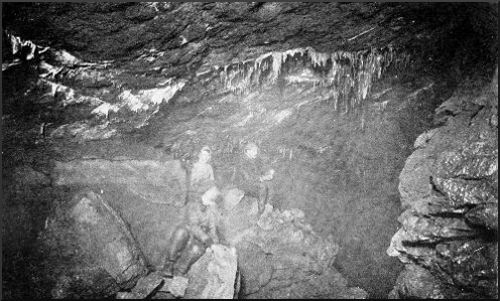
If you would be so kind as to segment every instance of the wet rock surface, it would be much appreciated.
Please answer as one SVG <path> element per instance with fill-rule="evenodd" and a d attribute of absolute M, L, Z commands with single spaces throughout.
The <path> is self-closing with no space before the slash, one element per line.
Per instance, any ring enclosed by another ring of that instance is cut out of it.
<path fill-rule="evenodd" d="M 498 127 L 490 123 L 491 118 L 497 119 L 498 94 L 497 73 L 492 82 L 482 89 L 478 96 L 467 95 L 457 96 L 444 103 L 437 111 L 442 112 L 443 105 L 448 107 L 453 103 L 482 103 L 482 107 L 463 106 L 452 113 L 444 125 L 433 130 L 426 143 L 409 157 L 400 177 L 400 188 L 404 212 L 399 218 L 402 227 L 394 236 L 388 251 L 389 256 L 396 256 L 406 264 L 406 269 L 399 277 L 394 290 L 391 294 L 395 297 L 442 298 L 498 298 L 498 237 Z"/>

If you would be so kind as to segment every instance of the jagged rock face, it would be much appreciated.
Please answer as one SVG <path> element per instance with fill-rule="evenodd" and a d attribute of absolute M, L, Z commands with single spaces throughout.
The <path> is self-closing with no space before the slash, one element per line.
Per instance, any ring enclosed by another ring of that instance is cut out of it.
<path fill-rule="evenodd" d="M 118 290 L 132 288 L 137 280 L 147 272 L 145 259 L 134 238 L 130 233 L 125 223 L 119 216 L 100 195 L 91 191 L 87 193 L 77 194 L 69 204 L 61 204 L 40 238 L 47 253 L 45 269 L 46 276 L 55 282 L 51 292 L 52 298 L 92 298 L 115 295 Z"/>
<path fill-rule="evenodd" d="M 305 223 L 303 211 L 297 209 L 285 210 L 278 210 L 267 204 L 265 212 L 259 217 L 255 209 L 257 200 L 245 198 L 236 207 L 224 214 L 224 237 L 230 245 L 234 245 L 239 255 L 238 265 L 241 276 L 240 298 L 309 298 L 313 297 L 346 298 L 367 298 L 365 290 L 355 287 L 348 287 L 346 281 L 335 269 L 332 265 L 339 248 L 331 239 L 322 238 L 313 231 L 310 225 Z"/>
<path fill-rule="evenodd" d="M 190 299 L 232 299 L 238 292 L 234 290 L 238 286 L 237 271 L 237 256 L 236 249 L 221 245 L 212 245 L 198 261 L 194 263 L 189 271 L 188 276 L 190 280 L 189 286 L 186 292 L 185 298 Z"/>
<path fill-rule="evenodd" d="M 480 95 L 462 94 L 458 93 L 443 104 L 437 109 L 439 121 L 446 120 L 444 125 L 420 136 L 416 144 L 417 149 L 408 159 L 400 177 L 400 190 L 405 211 L 399 218 L 402 227 L 393 237 L 387 253 L 391 256 L 396 256 L 407 265 L 406 270 L 400 276 L 392 293 L 392 297 L 447 298 L 497 298 L 498 293 L 498 135 L 497 119 L 498 91 L 497 74 L 493 82 L 481 91 Z"/>
<path fill-rule="evenodd" d="M 162 267 L 166 250 L 168 249 L 171 234 L 178 225 L 182 223 L 183 211 L 187 196 L 187 177 L 186 172 L 182 167 L 180 161 L 170 161 L 164 162 L 149 160 L 129 160 L 125 159 L 112 161 L 95 159 L 96 160 L 78 160 L 67 162 L 57 162 L 53 173 L 55 185 L 76 186 L 84 185 L 98 191 L 102 191 L 103 196 L 120 214 L 130 226 L 130 230 L 138 242 L 149 265 L 158 269 Z"/>

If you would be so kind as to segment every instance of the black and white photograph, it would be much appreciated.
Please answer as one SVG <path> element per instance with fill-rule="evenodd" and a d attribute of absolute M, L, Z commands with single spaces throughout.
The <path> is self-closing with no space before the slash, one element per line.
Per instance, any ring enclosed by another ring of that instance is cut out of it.
<path fill-rule="evenodd" d="M 279 2 L 217 2 L 201 1 L 148 2 L 80 2 L 0 2 L 2 21 L 1 225 L 1 299 L 498 299 L 498 1 L 472 2 Z"/>

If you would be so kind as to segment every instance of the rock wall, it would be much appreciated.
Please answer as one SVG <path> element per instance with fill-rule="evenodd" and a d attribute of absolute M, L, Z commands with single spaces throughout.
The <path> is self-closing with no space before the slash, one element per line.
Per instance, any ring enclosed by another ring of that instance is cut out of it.
<path fill-rule="evenodd" d="M 75 160 L 67 162 L 56 162 L 53 175 L 55 185 L 74 186 L 84 186 L 102 192 L 102 196 L 111 206 L 117 210 L 129 226 L 132 234 L 137 240 L 149 266 L 160 268 L 163 263 L 165 250 L 168 248 L 170 235 L 182 221 L 187 192 L 187 176 L 179 161 L 171 161 L 163 162 L 151 160 L 107 160 L 95 159 L 93 160 Z"/>
<path fill-rule="evenodd" d="M 400 274 L 395 287 L 390 296 L 396 298 L 410 297 L 427 298 L 498 298 L 498 106 L 498 69 L 492 82 L 478 93 L 471 92 L 471 87 L 462 87 L 436 110 L 436 121 L 444 125 L 422 134 L 415 142 L 416 151 L 409 157 L 401 174 L 399 188 L 404 211 L 398 219 L 402 227 L 393 237 L 387 253 L 391 256 L 397 256 L 406 266 L 404 271 Z"/>
<path fill-rule="evenodd" d="M 75 195 L 71 201 L 61 204 L 50 218 L 46 228 L 40 235 L 41 245 L 46 255 L 44 266 L 46 277 L 53 280 L 54 285 L 51 291 L 52 298 L 95 298 L 114 295 L 119 289 L 131 289 L 137 280 L 147 272 L 145 259 L 134 238 L 130 233 L 126 224 L 120 217 L 99 194 L 89 191 Z"/>

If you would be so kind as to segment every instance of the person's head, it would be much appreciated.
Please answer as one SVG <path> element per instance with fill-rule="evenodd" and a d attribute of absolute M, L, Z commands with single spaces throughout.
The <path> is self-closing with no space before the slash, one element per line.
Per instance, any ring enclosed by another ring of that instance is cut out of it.
<path fill-rule="evenodd" d="M 208 146 L 204 146 L 201 150 L 198 157 L 199 158 L 199 162 L 203 163 L 207 163 L 210 161 L 211 157 L 211 151 L 209 147 Z"/>
<path fill-rule="evenodd" d="M 245 147 L 245 154 L 248 158 L 253 159 L 254 159 L 257 157 L 258 151 L 258 147 L 255 143 L 249 142 Z"/>

